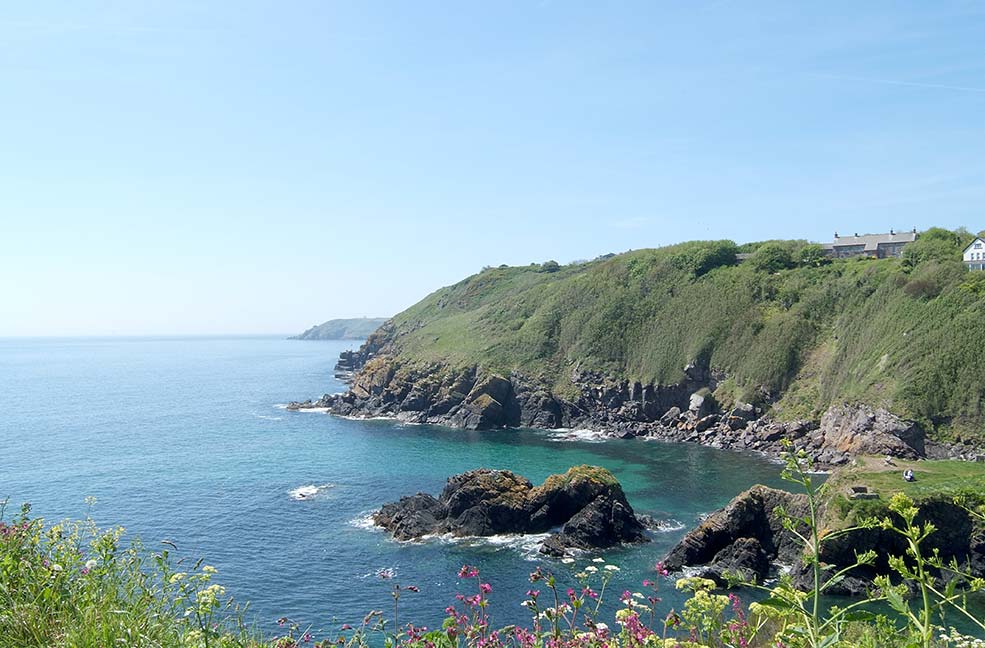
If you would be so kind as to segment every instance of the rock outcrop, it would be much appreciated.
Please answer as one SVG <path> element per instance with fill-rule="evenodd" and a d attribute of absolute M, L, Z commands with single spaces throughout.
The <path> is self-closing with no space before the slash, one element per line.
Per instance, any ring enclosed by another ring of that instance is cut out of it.
<path fill-rule="evenodd" d="M 779 563 L 790 568 L 795 586 L 803 590 L 813 588 L 813 570 L 802 560 L 802 547 L 793 534 L 784 527 L 782 510 L 794 519 L 807 515 L 807 497 L 758 485 L 734 498 L 728 505 L 711 515 L 687 534 L 669 553 L 662 563 L 675 572 L 689 567 L 701 576 L 715 580 L 722 587 L 728 586 L 730 579 L 762 583 Z M 833 537 L 821 544 L 820 560 L 825 566 L 822 578 L 826 579 L 855 563 L 857 555 L 872 550 L 877 553 L 873 564 L 854 568 L 826 590 L 830 595 L 861 595 L 872 589 L 875 576 L 893 573 L 888 562 L 889 556 L 906 556 L 907 542 L 895 532 L 879 527 L 859 529 Z M 975 577 L 985 577 L 985 532 L 976 528 L 968 512 L 948 498 L 929 498 L 918 503 L 917 524 L 930 523 L 938 529 L 921 544 L 927 556 L 937 552 L 946 565 L 953 560 Z M 808 530 L 802 523 L 798 531 L 803 534 Z M 820 519 L 825 519 L 825 510 L 819 512 Z"/>
<path fill-rule="evenodd" d="M 570 548 L 585 549 L 610 547 L 618 544 L 647 542 L 644 528 L 629 504 L 617 480 L 606 469 L 590 466 L 577 466 L 562 475 L 553 475 L 536 488 L 528 480 L 509 471 L 480 469 L 451 477 L 438 497 L 420 493 L 383 506 L 372 519 L 399 540 L 417 539 L 433 534 L 451 534 L 455 536 L 488 536 L 502 534 L 525 534 L 553 532 L 542 545 L 541 552 L 561 556 Z"/>
<path fill-rule="evenodd" d="M 795 518 L 807 513 L 807 500 L 805 496 L 757 485 L 733 499 L 726 507 L 712 514 L 686 535 L 663 560 L 664 566 L 677 572 L 685 567 L 697 567 L 699 575 L 712 579 L 724 587 L 730 577 L 761 583 L 768 577 L 772 563 L 794 564 L 799 559 L 799 549 L 794 535 L 784 528 L 782 511 Z"/>

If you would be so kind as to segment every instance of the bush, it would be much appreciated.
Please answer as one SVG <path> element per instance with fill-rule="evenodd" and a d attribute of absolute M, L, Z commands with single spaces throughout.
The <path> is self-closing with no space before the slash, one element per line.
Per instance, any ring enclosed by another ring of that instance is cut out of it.
<path fill-rule="evenodd" d="M 904 247 L 902 255 L 904 268 L 911 269 L 915 268 L 924 262 L 933 261 L 943 262 L 960 260 L 960 254 L 964 246 L 962 236 L 955 232 L 935 227 L 921 233 L 916 241 L 908 244 Z"/>
<path fill-rule="evenodd" d="M 552 273 L 560 270 L 560 265 L 555 260 L 550 260 L 543 263 L 540 268 L 542 272 Z"/>
<path fill-rule="evenodd" d="M 818 267 L 830 263 L 830 259 L 821 245 L 812 243 L 805 246 L 800 250 L 798 260 L 800 265 L 808 267 Z"/>
<path fill-rule="evenodd" d="M 767 243 L 760 247 L 752 256 L 749 261 L 752 267 L 758 270 L 771 273 L 786 269 L 792 268 L 794 264 L 792 256 L 789 250 L 777 243 Z"/>
<path fill-rule="evenodd" d="M 700 241 L 681 245 L 677 253 L 670 259 L 674 265 L 696 277 L 703 275 L 718 267 L 734 265 L 737 263 L 737 248 L 734 242 L 727 240 L 719 241 Z"/>

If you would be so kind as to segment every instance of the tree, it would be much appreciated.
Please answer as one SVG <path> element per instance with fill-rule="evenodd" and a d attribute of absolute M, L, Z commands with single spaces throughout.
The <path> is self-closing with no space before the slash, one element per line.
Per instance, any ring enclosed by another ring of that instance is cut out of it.
<path fill-rule="evenodd" d="M 789 250 L 782 246 L 776 243 L 766 243 L 755 252 L 750 259 L 750 262 L 755 269 L 771 273 L 790 268 L 794 265 L 793 259 Z"/>
<path fill-rule="evenodd" d="M 821 245 L 812 243 L 801 248 L 799 255 L 799 261 L 800 265 L 811 267 L 819 267 L 831 261 Z"/>
<path fill-rule="evenodd" d="M 541 267 L 541 271 L 550 273 L 558 271 L 560 269 L 560 265 L 555 260 L 550 260 L 543 263 Z"/>

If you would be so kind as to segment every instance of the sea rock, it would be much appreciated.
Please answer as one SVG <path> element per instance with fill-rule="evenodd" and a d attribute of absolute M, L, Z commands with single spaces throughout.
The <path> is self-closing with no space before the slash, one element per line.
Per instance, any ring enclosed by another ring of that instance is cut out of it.
<path fill-rule="evenodd" d="M 757 485 L 733 499 L 727 506 L 712 514 L 686 535 L 663 560 L 664 565 L 670 570 L 680 570 L 686 567 L 705 566 L 708 573 L 720 575 L 717 579 L 721 583 L 724 571 L 742 572 L 753 576 L 755 581 L 760 582 L 766 577 L 769 565 L 773 561 L 792 563 L 797 558 L 798 548 L 793 535 L 784 528 L 780 508 L 793 517 L 803 516 L 807 510 L 807 500 L 805 496 Z"/>
<path fill-rule="evenodd" d="M 543 545 L 542 552 L 558 555 L 571 548 L 584 549 L 609 547 L 621 543 L 637 543 L 647 541 L 642 524 L 627 501 L 620 485 L 606 469 L 589 466 L 577 466 L 562 475 L 551 475 L 542 485 L 535 487 L 526 479 L 506 470 L 479 469 L 451 477 L 437 499 L 427 494 L 417 494 L 386 505 L 373 515 L 374 521 L 400 540 L 417 539 L 430 534 L 451 534 L 457 536 L 487 536 L 508 533 L 543 533 L 559 528 Z"/>

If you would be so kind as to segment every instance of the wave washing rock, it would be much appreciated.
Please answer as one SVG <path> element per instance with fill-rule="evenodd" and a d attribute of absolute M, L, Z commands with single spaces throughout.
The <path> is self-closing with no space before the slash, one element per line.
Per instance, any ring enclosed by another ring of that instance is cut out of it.
<path fill-rule="evenodd" d="M 793 534 L 785 529 L 779 510 L 783 509 L 792 517 L 801 517 L 807 513 L 807 497 L 757 485 L 733 499 L 728 505 L 712 514 L 686 535 L 662 561 L 668 570 L 679 571 L 686 567 L 696 567 L 700 576 L 714 580 L 720 585 L 727 585 L 729 575 L 745 580 L 761 583 L 768 577 L 773 562 L 791 565 L 798 561 L 800 549 Z"/>
<path fill-rule="evenodd" d="M 456 536 L 487 536 L 503 534 L 533 534 L 554 531 L 541 546 L 541 553 L 562 556 L 567 549 L 607 548 L 618 544 L 647 542 L 644 527 L 629 504 L 619 483 L 610 472 L 602 468 L 584 465 L 572 468 L 562 475 L 552 475 L 540 486 L 534 487 L 529 480 L 506 470 L 479 469 L 451 477 L 438 498 L 422 492 L 385 505 L 373 515 L 373 520 L 400 540 L 410 540 L 433 534 L 450 534 Z"/>

